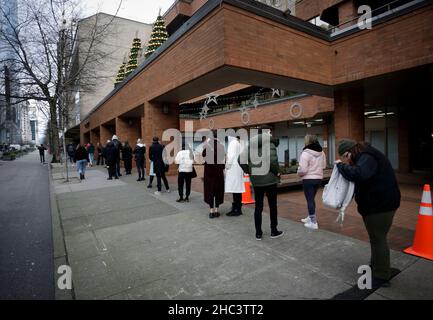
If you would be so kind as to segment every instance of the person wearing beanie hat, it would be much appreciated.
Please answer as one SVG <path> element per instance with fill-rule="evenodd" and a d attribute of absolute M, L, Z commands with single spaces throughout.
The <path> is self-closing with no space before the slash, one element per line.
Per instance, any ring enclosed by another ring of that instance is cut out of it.
<path fill-rule="evenodd" d="M 350 139 L 341 139 L 338 148 L 338 152 L 340 156 L 344 155 L 347 151 L 348 153 L 352 148 L 356 146 L 357 142 L 357 141 Z"/>
<path fill-rule="evenodd" d="M 339 144 L 338 151 L 341 157 L 341 161 L 337 161 L 337 167 L 342 176 L 346 179 L 355 183 L 355 200 L 358 206 L 358 212 L 362 215 L 365 226 L 369 235 L 371 248 L 371 264 L 373 276 L 373 287 L 388 286 L 391 277 L 390 254 L 390 250 L 387 241 L 387 235 L 392 225 L 394 216 L 400 205 L 400 190 L 391 164 L 384 154 L 379 151 L 366 142 L 359 142 L 349 139 L 342 139 Z"/>

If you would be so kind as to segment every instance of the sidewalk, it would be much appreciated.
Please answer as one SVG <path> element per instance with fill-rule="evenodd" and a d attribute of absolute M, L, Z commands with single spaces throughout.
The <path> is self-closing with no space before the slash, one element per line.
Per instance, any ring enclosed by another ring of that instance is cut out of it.
<path fill-rule="evenodd" d="M 357 282 L 359 276 L 356 272 L 359 266 L 368 264 L 370 252 L 369 243 L 324 230 L 315 231 L 307 230 L 299 223 L 283 218 L 279 218 L 279 228 L 286 232 L 282 238 L 273 240 L 269 238 L 269 217 L 264 213 L 263 222 L 264 237 L 262 242 L 256 241 L 251 208 L 246 208 L 244 216 L 232 218 L 223 215 L 229 208 L 229 201 L 221 208 L 222 216 L 218 219 L 209 220 L 207 206 L 202 202 L 202 193 L 192 192 L 190 204 L 176 204 L 177 192 L 173 185 L 171 193 L 153 194 L 155 187 L 151 190 L 146 188 L 147 182 L 135 182 L 136 176 L 122 176 L 119 181 L 106 181 L 106 171 L 101 168 L 88 170 L 84 183 L 74 182 L 66 186 L 61 180 L 53 180 L 68 260 L 72 268 L 75 299 L 330 299 L 351 289 Z M 392 250 L 392 266 L 403 271 L 393 279 L 391 288 L 377 290 L 368 299 L 433 298 L 433 263 Z"/>

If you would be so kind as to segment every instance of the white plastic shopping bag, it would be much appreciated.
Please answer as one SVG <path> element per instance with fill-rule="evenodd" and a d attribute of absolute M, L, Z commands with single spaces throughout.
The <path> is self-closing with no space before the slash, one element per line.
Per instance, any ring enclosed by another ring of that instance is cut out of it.
<path fill-rule="evenodd" d="M 329 182 L 327 185 L 325 185 L 322 197 L 323 203 L 326 207 L 333 209 L 339 210 L 339 214 L 337 218 L 336 222 L 340 221 L 342 225 L 344 220 L 344 216 L 346 208 L 350 203 L 353 197 L 355 187 L 354 183 L 347 180 L 342 176 L 338 170 L 337 165 L 335 165 Z"/>

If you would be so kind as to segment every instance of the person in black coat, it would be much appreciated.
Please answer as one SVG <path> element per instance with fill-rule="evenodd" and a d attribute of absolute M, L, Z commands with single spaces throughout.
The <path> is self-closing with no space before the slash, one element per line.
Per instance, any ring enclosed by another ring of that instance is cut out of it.
<path fill-rule="evenodd" d="M 209 205 L 210 209 L 209 219 L 221 216 L 218 210 L 219 206 L 224 202 L 224 180 L 225 158 L 225 151 L 224 147 L 219 140 L 212 138 L 204 143 L 202 155 L 205 159 L 204 170 L 204 201 Z"/>
<path fill-rule="evenodd" d="M 146 147 L 143 143 L 141 139 L 137 139 L 137 144 L 133 152 L 135 159 L 137 169 L 138 173 L 138 177 L 137 181 L 144 181 L 145 179 L 145 157 Z"/>
<path fill-rule="evenodd" d="M 341 139 L 338 150 L 341 157 L 341 162 L 337 163 L 337 168 L 344 178 L 355 183 L 355 199 L 357 203 L 359 212 L 362 216 L 370 239 L 371 251 L 371 264 L 373 276 L 373 286 L 378 287 L 387 283 L 391 277 L 390 256 L 390 250 L 387 241 L 387 235 L 392 225 L 394 216 L 400 205 L 401 195 L 394 171 L 388 159 L 381 152 L 365 142 L 358 142 L 348 139 Z"/>
<path fill-rule="evenodd" d="M 154 136 L 153 142 L 149 150 L 149 159 L 153 162 L 153 166 L 154 172 L 157 177 L 157 185 L 158 191 L 154 192 L 158 195 L 160 193 L 162 188 L 161 183 L 161 178 L 163 181 L 167 192 L 170 192 L 169 185 L 167 179 L 165 175 L 166 170 L 166 166 L 163 155 L 165 146 L 159 143 L 159 138 Z"/>
<path fill-rule="evenodd" d="M 41 163 L 45 163 L 45 150 L 47 150 L 47 149 L 42 143 L 38 148 L 40 157 L 40 161 Z"/>
<path fill-rule="evenodd" d="M 122 160 L 124 161 L 125 173 L 126 175 L 130 175 L 131 174 L 132 166 L 132 161 L 133 151 L 128 141 L 125 141 L 122 151 Z"/>
<path fill-rule="evenodd" d="M 116 165 L 118 162 L 119 156 L 118 151 L 116 147 L 113 142 L 109 141 L 108 140 L 105 148 L 104 151 L 107 169 L 108 169 L 108 173 L 109 175 L 108 180 L 112 180 L 114 176 L 115 179 L 119 179 L 118 175 L 117 174 Z"/>
<path fill-rule="evenodd" d="M 85 178 L 85 173 L 86 167 L 89 162 L 89 155 L 86 149 L 83 145 L 79 144 L 75 152 L 74 157 L 74 162 L 76 163 L 77 167 L 77 171 L 79 172 L 80 176 L 80 180 L 84 180 Z"/>
<path fill-rule="evenodd" d="M 118 177 L 122 176 L 120 172 L 120 162 L 122 150 L 123 148 L 121 143 L 118 139 L 117 135 L 113 135 L 112 140 L 118 154 L 117 155 L 117 161 L 115 165 L 116 167 L 116 173 Z"/>

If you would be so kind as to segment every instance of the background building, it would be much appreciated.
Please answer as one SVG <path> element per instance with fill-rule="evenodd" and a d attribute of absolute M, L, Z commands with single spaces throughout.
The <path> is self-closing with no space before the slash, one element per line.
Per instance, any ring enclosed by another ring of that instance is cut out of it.
<path fill-rule="evenodd" d="M 336 155 L 336 146 L 343 137 L 369 141 L 389 158 L 396 171 L 424 176 L 433 176 L 433 111 L 432 106 L 433 76 L 433 4 L 430 0 L 332 1 L 297 1 L 291 15 L 264 3 L 247 0 L 178 0 L 164 15 L 170 37 L 159 50 L 138 67 L 138 71 L 101 101 L 81 123 L 80 132 L 82 141 L 103 141 L 113 133 L 131 141 L 142 136 L 148 145 L 154 135 L 160 136 L 168 128 L 184 128 L 186 119 L 194 121 L 194 130 L 201 128 L 211 129 L 254 126 L 262 123 L 271 124 L 275 134 L 282 142 L 278 151 L 280 160 L 284 164 L 298 157 L 303 144 L 302 138 L 307 133 L 319 134 L 331 165 Z M 361 16 L 358 12 L 360 5 L 369 5 L 372 11 L 371 28 L 366 28 L 358 23 Z M 210 93 L 218 93 L 217 104 L 211 106 L 207 118 L 200 119 L 201 108 Z M 248 109 L 250 121 L 243 121 L 240 108 L 253 105 L 252 100 L 259 91 L 264 95 L 256 106 Z M 272 88 L 289 92 L 279 97 L 272 94 Z"/>
<path fill-rule="evenodd" d="M 145 45 L 149 39 L 152 29 L 152 25 L 139 22 L 103 13 L 99 13 L 79 21 L 77 28 L 78 32 L 77 41 L 74 47 L 74 51 L 73 58 L 76 68 L 80 68 L 86 55 L 87 44 L 85 39 L 89 31 L 94 29 L 96 25 L 108 27 L 104 34 L 103 41 L 98 41 L 92 50 L 105 54 L 96 62 L 88 66 L 88 72 L 92 74 L 92 87 L 82 83 L 77 83 L 73 89 L 73 93 L 71 98 L 68 123 L 69 130 L 67 135 L 70 139 L 79 140 L 79 123 L 97 104 L 102 99 L 113 89 L 115 81 L 119 68 L 125 60 L 127 61 L 129 52 L 134 38 L 139 37 Z M 141 50 L 139 58 L 139 63 L 143 59 Z"/>
<path fill-rule="evenodd" d="M 0 35 L 0 143 L 13 144 L 18 144 L 22 143 L 22 111 L 25 111 L 25 106 L 21 105 L 15 97 L 19 96 L 20 89 L 20 85 L 17 78 L 14 66 L 15 56 L 14 51 Z M 0 6 L 2 11 L 0 14 L 0 32 L 6 35 L 14 33 L 13 26 L 18 25 L 18 5 L 16 0 L 0 0 Z"/>

